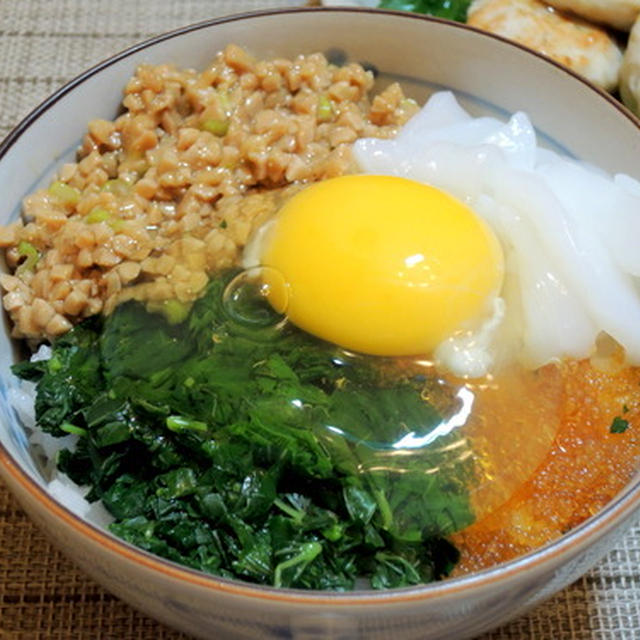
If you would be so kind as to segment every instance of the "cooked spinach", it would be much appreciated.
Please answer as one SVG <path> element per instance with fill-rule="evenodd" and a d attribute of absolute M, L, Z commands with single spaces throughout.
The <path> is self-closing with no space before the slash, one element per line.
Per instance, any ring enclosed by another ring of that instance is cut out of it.
<path fill-rule="evenodd" d="M 468 490 L 474 472 L 472 461 L 446 466 L 447 445 L 454 436 L 439 436 L 437 449 L 422 447 L 398 451 L 393 445 L 408 434 L 426 438 L 446 418 L 421 397 L 425 378 L 398 370 L 393 376 L 371 359 L 353 356 L 288 326 L 263 327 L 242 322 L 225 308 L 222 294 L 229 278 L 215 278 L 184 320 L 178 324 L 134 301 L 121 305 L 109 317 L 88 319 L 53 344 L 51 360 L 14 365 L 14 374 L 37 382 L 36 414 L 40 428 L 54 435 L 79 434 L 77 448 L 60 452 L 57 466 L 77 483 L 90 486 L 89 500 L 101 500 L 116 519 L 110 530 L 136 546 L 179 563 L 217 575 L 284 587 L 342 590 L 353 589 L 357 577 L 367 577 L 374 588 L 401 587 L 447 576 L 457 560 L 457 551 L 445 537 L 473 522 Z"/>
<path fill-rule="evenodd" d="M 409 11 L 448 19 L 461 22 L 465 22 L 467 17 L 467 12 L 472 0 L 382 0 L 379 4 L 379 8 Z"/>

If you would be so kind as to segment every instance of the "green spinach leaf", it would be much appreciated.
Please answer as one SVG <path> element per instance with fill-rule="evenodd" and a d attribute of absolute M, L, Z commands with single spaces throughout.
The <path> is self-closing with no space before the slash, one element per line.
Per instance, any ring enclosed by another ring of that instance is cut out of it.
<path fill-rule="evenodd" d="M 375 588 L 400 587 L 441 578 L 451 570 L 458 557 L 445 537 L 474 520 L 468 496 L 474 473 L 473 462 L 449 459 L 453 434 L 431 437 L 446 417 L 420 396 L 425 381 L 399 369 L 389 376 L 390 363 L 349 355 L 292 327 L 247 326 L 225 310 L 222 294 L 231 275 L 212 279 L 205 294 L 180 323 L 132 301 L 119 306 L 109 317 L 89 319 L 55 342 L 50 361 L 15 365 L 14 374 L 37 383 L 36 413 L 40 428 L 54 435 L 79 434 L 77 448 L 60 452 L 58 467 L 76 482 L 90 487 L 89 500 L 101 500 L 115 518 L 110 530 L 135 545 L 187 566 L 218 575 L 278 586 L 340 590 L 352 589 L 358 577 L 367 577 Z M 436 446 L 414 446 L 432 438 Z M 406 439 L 414 443 L 410 448 L 398 444 Z"/>
<path fill-rule="evenodd" d="M 435 16 L 461 22 L 465 22 L 467 17 L 467 11 L 472 0 L 382 0 L 379 4 L 379 8 L 408 11 Z"/>

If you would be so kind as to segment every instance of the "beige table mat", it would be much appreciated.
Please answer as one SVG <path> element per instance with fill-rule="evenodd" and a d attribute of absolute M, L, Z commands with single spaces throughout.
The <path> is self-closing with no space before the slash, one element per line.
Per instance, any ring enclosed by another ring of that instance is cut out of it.
<path fill-rule="evenodd" d="M 252 0 L 235 2 L 227 0 L 0 0 L 0 138 L 4 137 L 16 123 L 43 99 L 65 82 L 91 65 L 131 44 L 161 32 L 218 15 L 296 3 L 283 0 Z M 0 640 L 55 640 L 83 639 L 144 640 L 178 640 L 186 637 L 159 624 L 132 609 L 94 583 L 54 549 L 24 515 L 4 486 L 0 484 Z M 636 526 L 596 569 L 533 612 L 503 628 L 485 636 L 481 640 L 612 640 L 640 638 L 640 526 Z"/>

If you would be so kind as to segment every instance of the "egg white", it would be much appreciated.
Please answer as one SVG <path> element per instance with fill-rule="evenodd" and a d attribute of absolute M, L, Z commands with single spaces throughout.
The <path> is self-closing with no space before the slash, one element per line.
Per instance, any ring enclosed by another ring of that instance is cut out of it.
<path fill-rule="evenodd" d="M 269 233 L 274 226 L 275 220 L 272 218 L 257 228 L 250 237 L 242 252 L 241 264 L 244 270 L 260 266 L 261 262 L 261 258 L 264 248 L 265 242 Z"/>

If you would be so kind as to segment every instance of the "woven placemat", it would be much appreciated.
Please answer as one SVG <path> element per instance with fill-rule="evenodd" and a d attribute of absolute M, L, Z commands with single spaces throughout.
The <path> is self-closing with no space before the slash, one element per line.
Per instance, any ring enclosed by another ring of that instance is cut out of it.
<path fill-rule="evenodd" d="M 0 0 L 0 139 L 37 104 L 62 84 L 89 66 L 135 42 L 167 30 L 218 15 L 296 3 L 283 1 L 177 0 Z M 144 640 L 185 640 L 186 636 L 171 630 L 139 613 L 98 586 L 51 546 L 23 513 L 0 481 L 0 640 L 58 640 L 81 639 Z M 596 569 L 531 613 L 492 633 L 483 636 L 482 640 L 612 640 L 640 638 L 640 526 L 636 526 Z"/>

